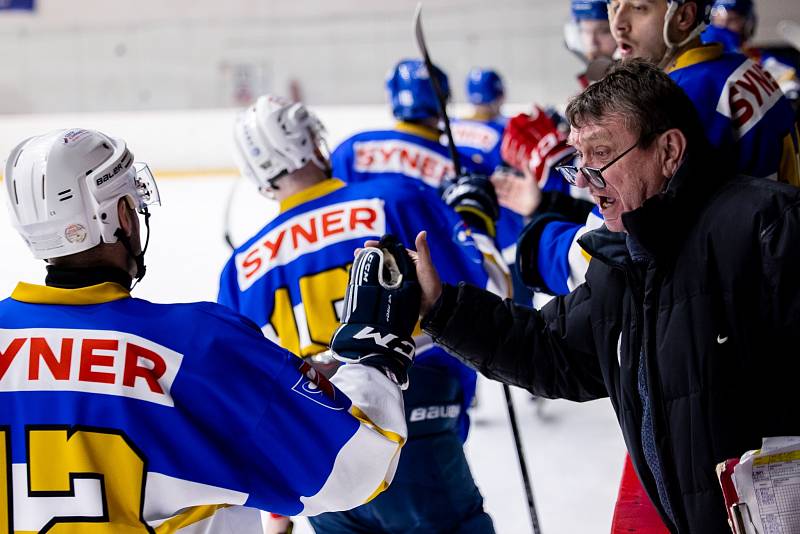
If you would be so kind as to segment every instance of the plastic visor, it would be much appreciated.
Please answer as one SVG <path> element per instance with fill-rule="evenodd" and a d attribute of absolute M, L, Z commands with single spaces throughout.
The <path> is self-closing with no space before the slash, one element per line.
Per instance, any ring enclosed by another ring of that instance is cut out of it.
<path fill-rule="evenodd" d="M 138 201 L 138 208 L 141 212 L 146 206 L 155 205 L 160 205 L 160 196 L 157 184 L 155 179 L 147 164 L 142 162 L 134 162 L 133 166 L 135 174 L 134 179 L 135 188 Z"/>

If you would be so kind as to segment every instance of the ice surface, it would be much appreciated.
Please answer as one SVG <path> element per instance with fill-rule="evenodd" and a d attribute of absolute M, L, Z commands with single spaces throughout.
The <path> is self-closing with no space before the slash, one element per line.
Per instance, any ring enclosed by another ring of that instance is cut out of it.
<path fill-rule="evenodd" d="M 624 447 L 610 403 L 604 400 L 581 404 L 558 401 L 545 401 L 541 418 L 536 415 L 536 406 L 525 392 L 517 390 L 515 400 L 542 528 L 544 534 L 587 534 L 608 533 L 624 456 Z M 224 206 L 233 181 L 232 177 L 186 177 L 159 180 L 163 206 L 154 208 L 151 220 L 152 238 L 147 255 L 148 275 L 134 292 L 135 296 L 159 302 L 215 300 L 219 273 L 229 253 L 222 236 Z M 473 427 L 466 447 L 473 471 L 499 533 L 530 533 L 528 514 L 501 385 L 483 380 L 479 385 L 479 405 L 473 412 Z M 8 295 L 18 280 L 43 283 L 45 263 L 32 260 L 25 245 L 12 229 L 3 213 L 0 222 L 0 244 L 4 253 L 0 262 L 0 295 Z M 275 213 L 275 206 L 257 195 L 248 183 L 237 188 L 232 216 L 235 240 L 240 243 Z M 304 520 L 298 520 L 297 534 L 311 531 Z"/>

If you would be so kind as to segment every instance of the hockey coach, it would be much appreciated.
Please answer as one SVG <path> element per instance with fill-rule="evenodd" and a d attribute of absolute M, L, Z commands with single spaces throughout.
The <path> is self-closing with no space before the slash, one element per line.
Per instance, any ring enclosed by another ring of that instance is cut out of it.
<path fill-rule="evenodd" d="M 566 111 L 571 127 L 570 142 L 580 154 L 583 166 L 568 168 L 577 185 L 588 188 L 603 214 L 606 225 L 581 237 L 580 244 L 592 258 L 584 283 L 566 296 L 557 297 L 539 312 L 462 283 L 457 287 L 441 284 L 423 238 L 417 240 L 417 270 L 423 290 L 423 327 L 435 341 L 491 378 L 528 389 L 535 395 L 581 401 L 610 397 L 633 463 L 650 498 L 672 533 L 730 533 L 714 465 L 760 446 L 763 436 L 799 435 L 800 359 L 800 190 L 778 182 L 734 175 L 728 170 L 735 154 L 715 154 L 705 140 L 696 112 L 685 93 L 663 72 L 639 59 L 622 63 L 571 101 Z M 517 261 L 523 270 L 533 268 L 520 256 Z"/>

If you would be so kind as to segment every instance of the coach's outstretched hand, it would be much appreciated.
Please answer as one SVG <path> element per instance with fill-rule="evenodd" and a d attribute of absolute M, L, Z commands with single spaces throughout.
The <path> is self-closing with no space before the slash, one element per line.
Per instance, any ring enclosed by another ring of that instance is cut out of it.
<path fill-rule="evenodd" d="M 437 271 L 432 261 L 427 241 L 427 231 L 422 231 L 415 237 L 415 243 L 416 251 L 412 250 L 406 250 L 415 265 L 417 278 L 420 286 L 421 292 L 420 310 L 419 314 L 420 318 L 427 314 L 442 293 L 442 283 Z M 378 241 L 371 240 L 365 242 L 365 247 L 374 247 L 378 245 Z"/>
<path fill-rule="evenodd" d="M 332 338 L 331 347 L 337 360 L 352 363 L 359 363 L 379 368 L 403 388 L 407 387 L 408 373 L 416 348 L 412 336 L 419 315 L 421 291 L 414 264 L 405 247 L 393 235 L 384 235 L 379 242 L 372 241 L 364 248 L 357 251 L 351 270 L 345 298 L 342 321 Z"/>

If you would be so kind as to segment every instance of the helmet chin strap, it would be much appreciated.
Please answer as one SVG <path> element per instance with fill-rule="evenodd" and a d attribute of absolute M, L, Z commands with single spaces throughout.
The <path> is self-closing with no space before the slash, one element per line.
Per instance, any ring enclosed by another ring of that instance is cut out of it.
<path fill-rule="evenodd" d="M 125 234 L 121 227 L 115 231 L 114 236 L 121 242 L 131 258 L 135 261 L 136 271 L 134 275 L 135 282 L 131 288 L 131 291 L 143 279 L 146 273 L 146 267 L 144 263 L 145 254 L 149 244 L 150 235 L 149 222 L 150 214 L 148 208 L 144 207 L 142 212 L 144 216 L 145 227 L 147 231 L 147 235 L 144 247 L 138 255 L 134 253 L 129 237 Z"/>
<path fill-rule="evenodd" d="M 669 4 L 667 12 L 665 14 L 662 33 L 664 42 L 667 46 L 667 50 L 658 65 L 659 68 L 663 70 L 675 59 L 675 55 L 679 49 L 701 34 L 705 30 L 706 26 L 705 21 L 700 22 L 685 39 L 677 43 L 673 43 L 669 37 L 669 25 L 679 7 L 679 2 L 672 0 Z"/>

